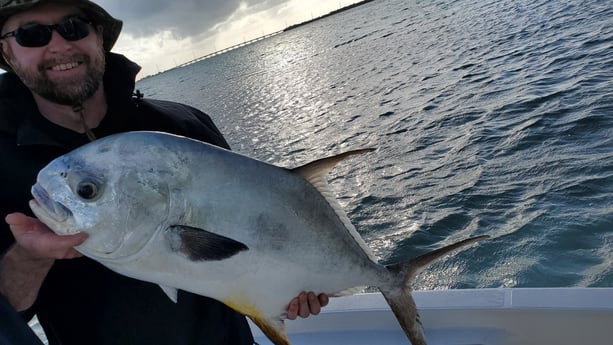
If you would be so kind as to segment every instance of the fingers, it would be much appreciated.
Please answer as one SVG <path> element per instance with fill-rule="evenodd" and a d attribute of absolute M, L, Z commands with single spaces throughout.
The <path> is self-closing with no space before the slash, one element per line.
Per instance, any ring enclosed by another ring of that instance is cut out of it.
<path fill-rule="evenodd" d="M 72 235 L 60 236 L 54 233 L 45 225 L 36 218 L 29 217 L 21 213 L 14 213 L 6 216 L 5 221 L 9 226 L 14 236 L 16 241 L 32 258 L 59 259 L 74 258 L 82 255 L 73 248 L 84 242 L 87 238 L 87 233 L 81 233 Z"/>
<path fill-rule="evenodd" d="M 329 301 L 329 297 L 327 294 L 321 293 L 323 294 L 318 295 L 318 300 L 321 307 L 324 307 L 328 305 Z"/>
<path fill-rule="evenodd" d="M 303 318 L 307 317 L 309 314 L 309 308 L 307 300 L 307 296 L 306 292 L 301 292 L 298 296 L 291 301 L 288 307 L 287 312 L 287 318 L 291 320 L 295 320 L 299 316 Z"/>
<path fill-rule="evenodd" d="M 297 318 L 299 309 L 299 298 L 297 297 L 293 299 L 292 299 L 288 306 L 287 311 L 287 319 L 291 320 L 295 320 Z"/>
<path fill-rule="evenodd" d="M 325 294 L 316 295 L 312 292 L 307 293 L 305 292 L 301 292 L 298 297 L 293 299 L 288 306 L 287 313 L 287 318 L 291 320 L 295 319 L 299 316 L 302 318 L 306 318 L 311 315 L 318 315 L 321 311 L 321 307 L 326 306 L 329 302 L 329 297 Z"/>
<path fill-rule="evenodd" d="M 300 292 L 302 293 L 298 296 L 299 302 L 299 309 L 298 314 L 301 318 L 305 318 L 309 316 L 310 314 L 310 308 L 308 294 L 304 292 Z"/>
<path fill-rule="evenodd" d="M 321 306 L 318 297 L 312 292 L 307 293 L 308 310 L 305 316 L 302 317 L 308 317 L 309 315 L 308 311 L 310 311 L 310 314 L 317 315 L 321 312 Z"/>
<path fill-rule="evenodd" d="M 29 217 L 22 213 L 10 213 L 5 218 L 6 223 L 11 226 L 11 229 L 14 233 L 15 231 L 22 232 L 31 230 L 40 231 L 45 230 L 46 226 L 35 218 Z"/>

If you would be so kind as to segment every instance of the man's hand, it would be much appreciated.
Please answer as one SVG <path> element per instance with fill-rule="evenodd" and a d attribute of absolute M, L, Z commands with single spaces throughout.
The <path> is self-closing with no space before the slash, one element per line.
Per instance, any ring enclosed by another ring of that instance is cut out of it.
<path fill-rule="evenodd" d="M 73 248 L 84 242 L 87 237 L 87 233 L 81 233 L 72 235 L 60 236 L 55 234 L 45 225 L 36 218 L 29 217 L 21 213 L 15 213 L 7 215 L 4 221 L 9 225 L 18 245 L 24 250 L 31 259 L 67 259 L 83 256 Z"/>
<path fill-rule="evenodd" d="M 36 218 L 29 217 L 20 213 L 14 213 L 6 216 L 5 220 L 17 241 L 0 259 L 0 291 L 18 311 L 23 311 L 32 306 L 47 274 L 53 265 L 55 259 L 67 259 L 81 256 L 81 254 L 72 247 L 79 245 L 87 238 L 87 234 L 83 233 L 67 236 L 58 236 Z"/>
<path fill-rule="evenodd" d="M 305 292 L 301 292 L 298 297 L 293 299 L 288 306 L 287 311 L 287 318 L 291 320 L 295 319 L 299 316 L 305 318 L 312 314 L 312 315 L 316 315 L 320 313 L 321 307 L 325 307 L 328 303 L 329 299 L 327 295 L 323 293 L 317 296 L 312 292 L 307 293 Z"/>

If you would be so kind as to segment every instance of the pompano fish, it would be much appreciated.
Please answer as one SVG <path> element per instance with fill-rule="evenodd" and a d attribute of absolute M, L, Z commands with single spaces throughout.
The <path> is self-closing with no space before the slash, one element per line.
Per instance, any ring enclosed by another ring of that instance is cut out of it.
<path fill-rule="evenodd" d="M 326 173 L 344 158 L 371 150 L 358 150 L 319 160 L 294 169 L 281 168 L 192 139 L 158 132 L 129 132 L 102 138 L 75 150 L 53 161 L 39 173 L 30 206 L 37 217 L 58 234 L 88 232 L 89 238 L 76 249 L 120 274 L 160 285 L 170 298 L 176 301 L 178 289 L 214 298 L 252 319 L 275 345 L 290 345 L 283 322 L 288 302 L 302 291 L 325 293 L 333 297 L 354 293 L 364 286 L 378 286 L 413 345 L 426 344 L 418 313 L 410 292 L 410 280 L 426 265 L 453 250 L 480 240 L 487 236 L 474 237 L 402 263 L 386 266 L 379 264 L 335 199 L 326 180 Z"/>

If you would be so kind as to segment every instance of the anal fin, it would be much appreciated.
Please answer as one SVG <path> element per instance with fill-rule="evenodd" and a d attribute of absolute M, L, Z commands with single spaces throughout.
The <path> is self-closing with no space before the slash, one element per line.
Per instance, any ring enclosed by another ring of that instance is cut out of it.
<path fill-rule="evenodd" d="M 285 325 L 283 320 L 249 316 L 249 317 L 258 327 L 269 339 L 273 344 L 278 345 L 291 345 L 289 339 L 285 330 Z"/>

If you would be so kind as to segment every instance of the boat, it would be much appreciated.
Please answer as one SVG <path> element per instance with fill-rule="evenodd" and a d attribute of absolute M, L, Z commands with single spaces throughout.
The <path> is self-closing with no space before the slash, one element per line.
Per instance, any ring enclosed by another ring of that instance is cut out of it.
<path fill-rule="evenodd" d="M 613 288 L 500 288 L 496 289 L 480 289 L 415 291 L 413 295 L 419 310 L 429 345 L 574 345 L 580 344 L 599 345 L 613 345 Z M 364 293 L 345 297 L 333 298 L 319 315 L 286 322 L 288 336 L 293 345 L 406 345 L 411 344 L 402 331 L 381 293 Z M 272 344 L 255 325 L 250 324 L 257 344 L 264 345 Z"/>

